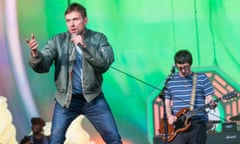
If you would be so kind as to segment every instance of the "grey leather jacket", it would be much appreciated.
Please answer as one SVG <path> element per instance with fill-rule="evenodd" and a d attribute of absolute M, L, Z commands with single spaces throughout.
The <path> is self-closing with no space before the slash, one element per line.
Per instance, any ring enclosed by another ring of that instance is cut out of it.
<path fill-rule="evenodd" d="M 68 32 L 64 32 L 52 37 L 41 51 L 38 51 L 38 55 L 36 57 L 30 56 L 29 61 L 30 65 L 34 71 L 40 73 L 44 73 L 48 72 L 53 63 L 55 67 L 54 80 L 57 90 L 55 95 L 56 101 L 64 107 L 68 107 L 70 103 L 72 95 L 72 81 L 71 76 L 77 53 L 74 44 L 70 40 L 72 35 Z M 86 29 L 84 36 L 84 40 L 87 47 L 82 49 L 82 80 L 83 94 L 88 103 L 98 96 L 102 91 L 101 87 L 103 79 L 102 74 L 107 71 L 110 66 L 114 60 L 114 56 L 112 48 L 104 34 L 90 30 L 91 29 Z"/>

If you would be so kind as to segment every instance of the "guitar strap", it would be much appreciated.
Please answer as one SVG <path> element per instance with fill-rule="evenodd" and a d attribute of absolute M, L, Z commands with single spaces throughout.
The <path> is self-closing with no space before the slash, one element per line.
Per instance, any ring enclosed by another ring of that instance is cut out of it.
<path fill-rule="evenodd" d="M 197 79 L 197 75 L 195 72 L 193 75 L 193 79 L 192 92 L 191 100 L 190 105 L 190 110 L 191 112 L 194 108 L 195 99 L 196 91 L 196 85 Z"/>

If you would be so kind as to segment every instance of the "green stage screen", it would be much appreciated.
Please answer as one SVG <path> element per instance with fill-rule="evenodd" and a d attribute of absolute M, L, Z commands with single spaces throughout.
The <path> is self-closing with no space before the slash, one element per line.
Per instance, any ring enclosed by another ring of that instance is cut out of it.
<path fill-rule="evenodd" d="M 17 141 L 30 131 L 30 124 L 29 119 L 33 116 L 41 116 L 47 121 L 51 121 L 55 89 L 53 79 L 54 68 L 47 74 L 36 74 L 28 65 L 29 50 L 24 40 L 30 37 L 31 33 L 34 33 L 41 47 L 55 34 L 66 31 L 66 27 L 64 19 L 64 10 L 70 2 L 78 2 L 83 4 L 87 9 L 89 21 L 87 27 L 94 30 L 102 32 L 107 35 L 109 41 L 113 48 L 115 56 L 115 61 L 107 73 L 104 74 L 104 83 L 103 87 L 105 96 L 111 107 L 122 137 L 126 143 L 137 144 L 143 144 L 152 143 L 154 135 L 153 113 L 152 104 L 160 92 L 169 73 L 174 62 L 173 57 L 174 53 L 180 49 L 187 49 L 191 51 L 193 55 L 193 66 L 197 71 L 201 71 L 207 67 L 209 71 L 217 69 L 226 77 L 228 83 L 239 90 L 240 78 L 240 60 L 239 56 L 240 48 L 240 17 L 239 13 L 240 1 L 236 0 L 148 0 L 77 0 L 73 1 L 61 0 L 1 0 L 0 3 L 0 59 L 1 69 L 0 78 L 1 82 L 0 95 L 5 96 L 8 100 L 8 105 L 13 117 L 13 123 L 16 128 L 16 135 Z M 237 109 L 236 114 L 240 113 Z"/>

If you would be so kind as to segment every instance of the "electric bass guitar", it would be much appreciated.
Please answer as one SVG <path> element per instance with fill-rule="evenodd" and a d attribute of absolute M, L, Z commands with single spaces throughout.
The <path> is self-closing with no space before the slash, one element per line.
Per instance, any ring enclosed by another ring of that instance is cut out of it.
<path fill-rule="evenodd" d="M 167 124 L 168 132 L 165 132 L 165 123 L 164 119 L 160 119 L 160 128 L 159 133 L 160 131 L 160 136 L 163 141 L 165 141 L 166 137 L 168 142 L 172 142 L 177 135 L 177 134 L 186 131 L 191 125 L 191 117 L 199 113 L 207 111 L 206 110 L 206 108 L 210 108 L 210 104 L 206 104 L 201 107 L 198 108 L 191 111 L 190 110 L 189 108 L 183 108 L 176 114 L 177 120 L 173 125 L 168 124 L 168 122 L 166 122 Z M 222 99 L 227 100 L 228 100 L 237 96 L 239 94 L 235 91 L 233 91 L 225 95 L 220 98 L 218 98 L 215 100 L 213 101 L 216 103 L 222 100 Z"/>

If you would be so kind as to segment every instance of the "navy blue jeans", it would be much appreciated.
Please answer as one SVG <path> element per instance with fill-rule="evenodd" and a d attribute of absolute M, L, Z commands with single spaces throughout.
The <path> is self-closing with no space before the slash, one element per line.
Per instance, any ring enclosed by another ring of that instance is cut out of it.
<path fill-rule="evenodd" d="M 122 144 L 120 135 L 116 126 L 116 124 L 109 106 L 104 97 L 103 94 L 101 94 L 88 104 L 82 95 L 73 95 L 69 108 L 65 108 L 60 105 L 60 104 L 56 102 L 53 115 L 52 126 L 51 131 L 50 144 L 63 144 L 65 140 L 65 134 L 68 127 L 75 118 L 81 114 L 85 115 L 102 137 L 106 144 Z"/>
<path fill-rule="evenodd" d="M 197 122 L 192 122 L 192 123 L 188 130 L 185 131 L 178 134 L 174 140 L 170 143 L 168 144 L 206 144 L 207 135 L 206 130 L 206 124 L 203 122 L 195 121 Z"/>

